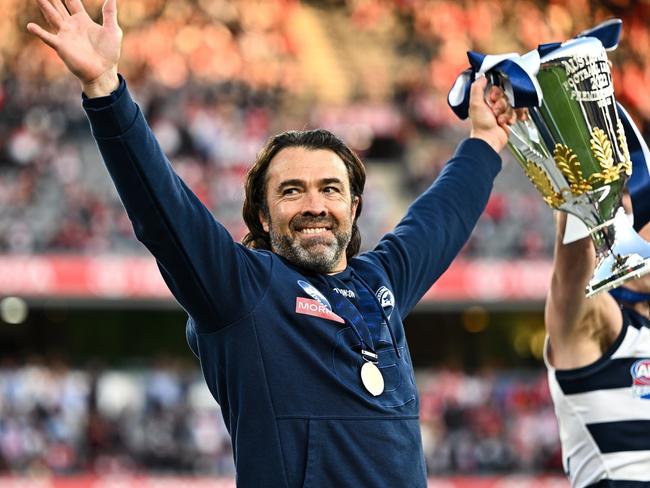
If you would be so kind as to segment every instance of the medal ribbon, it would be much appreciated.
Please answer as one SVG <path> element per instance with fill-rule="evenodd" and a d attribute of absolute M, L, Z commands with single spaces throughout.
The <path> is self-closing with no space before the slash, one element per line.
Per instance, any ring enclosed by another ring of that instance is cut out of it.
<path fill-rule="evenodd" d="M 357 308 L 349 299 L 334 291 L 331 297 L 336 313 L 348 321 L 361 342 L 363 347 L 375 354 L 374 338 L 376 335 L 371 332 L 371 328 L 360 311 Z M 335 280 L 339 283 L 336 284 L 343 289 L 348 288 L 339 280 Z M 377 325 L 376 329 L 380 329 Z M 361 297 L 360 292 L 358 297 Z"/>
<path fill-rule="evenodd" d="M 363 347 L 367 348 L 373 355 L 376 351 L 375 345 L 381 339 L 381 326 L 385 322 L 397 357 L 401 358 L 401 354 L 388 317 L 369 286 L 357 273 L 352 270 L 361 312 L 349 299 L 334 291 L 327 294 L 334 307 L 335 313 L 347 321 L 350 325 Z M 312 276 L 311 279 L 318 281 L 325 286 L 325 290 L 331 290 L 331 286 L 328 280 L 333 280 L 335 285 L 343 290 L 349 287 L 339 279 L 333 276 L 320 276 Z M 364 358 L 368 359 L 365 354 Z"/>

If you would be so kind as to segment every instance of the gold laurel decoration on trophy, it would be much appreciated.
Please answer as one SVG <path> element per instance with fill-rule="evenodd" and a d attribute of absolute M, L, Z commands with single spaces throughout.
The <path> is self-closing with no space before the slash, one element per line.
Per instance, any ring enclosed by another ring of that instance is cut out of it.
<path fill-rule="evenodd" d="M 632 164 L 624 129 L 620 121 L 617 125 L 617 136 L 619 144 L 623 152 L 624 162 L 622 163 L 625 174 L 629 177 L 632 173 Z"/>
<path fill-rule="evenodd" d="M 556 164 L 569 184 L 571 192 L 575 197 L 593 189 L 592 185 L 584 178 L 581 165 L 576 154 L 568 146 L 561 144 L 556 144 L 554 151 L 554 159 Z"/>
<path fill-rule="evenodd" d="M 528 159 L 525 169 L 525 172 L 528 177 L 537 190 L 541 193 L 545 202 L 550 206 L 556 209 L 566 201 L 560 192 L 555 192 L 551 182 L 544 170 L 535 163 Z"/>
<path fill-rule="evenodd" d="M 589 181 L 594 182 L 600 181 L 607 184 L 617 181 L 620 177 L 620 171 L 624 165 L 624 162 L 615 166 L 614 161 L 611 143 L 603 130 L 597 127 L 592 130 L 592 136 L 590 140 L 591 144 L 592 153 L 599 163 L 602 171 L 599 173 L 595 173 L 590 176 Z"/>

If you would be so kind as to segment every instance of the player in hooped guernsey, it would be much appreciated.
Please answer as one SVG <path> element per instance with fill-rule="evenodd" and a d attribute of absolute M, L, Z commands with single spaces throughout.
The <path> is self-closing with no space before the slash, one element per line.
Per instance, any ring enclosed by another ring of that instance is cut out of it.
<path fill-rule="evenodd" d="M 650 275 L 626 282 L 624 287 L 586 299 L 584 290 L 594 270 L 595 254 L 590 238 L 586 238 L 567 244 L 562 244 L 567 214 L 559 213 L 553 274 L 545 311 L 545 321 L 548 334 L 545 353 L 550 388 L 558 421 L 563 454 L 564 468 L 574 488 L 595 487 L 618 487 L 625 488 L 650 487 Z M 635 226 L 643 239 L 650 240 L 650 215 L 644 215 L 634 203 L 642 196 L 634 193 L 631 200 L 625 195 L 624 204 L 627 212 L 633 205 Z"/>

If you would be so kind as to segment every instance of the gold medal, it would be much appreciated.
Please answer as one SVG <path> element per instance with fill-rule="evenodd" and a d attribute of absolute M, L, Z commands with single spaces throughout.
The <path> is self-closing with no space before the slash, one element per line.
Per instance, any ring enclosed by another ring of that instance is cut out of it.
<path fill-rule="evenodd" d="M 362 382 L 367 391 L 374 396 L 378 396 L 382 394 L 384 390 L 384 379 L 378 367 L 374 363 L 365 361 L 360 372 Z"/>

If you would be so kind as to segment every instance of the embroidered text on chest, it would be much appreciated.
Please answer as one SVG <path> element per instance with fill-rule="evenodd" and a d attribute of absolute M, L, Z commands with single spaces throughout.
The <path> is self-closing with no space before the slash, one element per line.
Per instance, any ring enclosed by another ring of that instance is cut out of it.
<path fill-rule="evenodd" d="M 333 291 L 342 295 L 348 298 L 356 298 L 355 294 L 352 290 L 346 289 L 337 288 L 333 288 Z"/>

